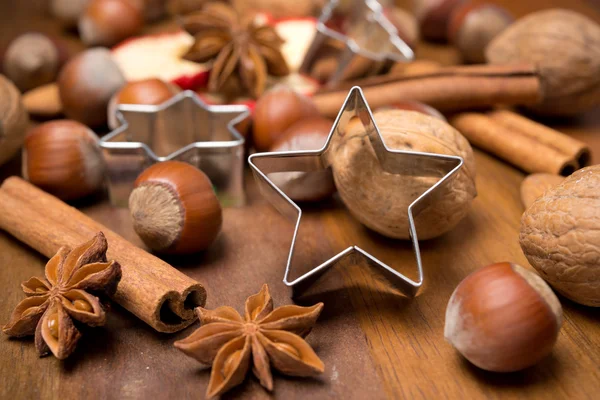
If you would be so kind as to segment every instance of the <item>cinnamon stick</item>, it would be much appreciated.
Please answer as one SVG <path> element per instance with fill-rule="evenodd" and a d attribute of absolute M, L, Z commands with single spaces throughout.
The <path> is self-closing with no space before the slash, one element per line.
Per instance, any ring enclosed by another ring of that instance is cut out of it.
<path fill-rule="evenodd" d="M 175 269 L 165 262 L 137 247 L 109 229 L 53 196 L 46 193 L 18 177 L 10 177 L 0 187 L 0 227 L 47 257 L 53 256 L 61 246 L 73 247 L 90 238 L 98 231 L 102 231 L 108 240 L 109 246 L 107 257 L 118 261 L 122 267 L 122 277 L 114 297 L 116 302 L 160 332 L 175 332 L 188 326 L 195 321 L 194 307 L 205 305 L 206 291 L 202 285 Z"/>
<path fill-rule="evenodd" d="M 488 114 L 491 119 L 501 124 L 507 128 L 528 136 L 535 140 L 564 154 L 575 160 L 578 168 L 582 168 L 588 165 L 591 158 L 589 146 L 580 141 L 537 122 L 508 110 L 497 110 Z"/>
<path fill-rule="evenodd" d="M 446 67 L 409 75 L 391 74 L 342 83 L 332 89 L 324 88 L 313 95 L 313 99 L 322 115 L 335 118 L 351 86 L 361 86 L 371 109 L 392 105 L 399 100 L 410 100 L 423 102 L 441 111 L 452 111 L 488 107 L 499 104 L 510 105 L 536 104 L 542 100 L 541 83 L 537 69 L 532 65 L 496 66 L 488 65 L 484 66 L 470 66 Z"/>
<path fill-rule="evenodd" d="M 568 175 L 576 169 L 577 165 L 573 157 L 559 151 L 525 134 L 505 126 L 486 115 L 478 113 L 462 113 L 451 118 L 450 123 L 464 135 L 473 145 L 491 153 L 529 173 L 542 172 L 564 175 Z"/>

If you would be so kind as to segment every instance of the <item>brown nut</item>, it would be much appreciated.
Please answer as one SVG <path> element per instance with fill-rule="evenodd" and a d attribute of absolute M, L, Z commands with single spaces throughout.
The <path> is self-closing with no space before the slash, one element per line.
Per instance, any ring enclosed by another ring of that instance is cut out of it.
<path fill-rule="evenodd" d="M 12 158 L 18 152 L 22 145 L 24 140 L 29 121 L 28 115 L 24 108 L 20 92 L 13 83 L 0 74 L 0 166 Z"/>
<path fill-rule="evenodd" d="M 564 296 L 578 303 L 596 307 L 600 307 L 600 271 L 598 267 L 600 262 L 600 165 L 594 165 L 577 171 L 567 178 L 560 184 L 548 190 L 527 209 L 521 218 L 520 245 L 530 263 L 551 286 Z"/>
<path fill-rule="evenodd" d="M 84 43 L 89 46 L 112 46 L 127 38 L 136 34 L 142 29 L 144 20 L 142 10 L 127 0 L 92 0 L 80 18 L 78 25 L 81 38 Z"/>
<path fill-rule="evenodd" d="M 72 200 L 84 197 L 97 191 L 102 185 L 104 177 L 104 165 L 99 147 L 97 143 L 98 138 L 88 127 L 75 121 L 65 120 L 55 120 L 40 125 L 29 131 L 26 137 L 23 152 L 22 170 L 24 178 L 44 190 L 64 200 Z"/>
<path fill-rule="evenodd" d="M 448 28 L 448 36 L 450 41 L 460 52 L 464 61 L 472 63 L 486 63 L 485 50 L 488 44 L 502 31 L 514 21 L 514 17 L 503 8 L 493 4 L 476 4 L 468 2 L 459 6 L 453 11 Z"/>
<path fill-rule="evenodd" d="M 254 111 L 253 122 L 253 142 L 257 151 L 267 151 L 283 133 L 287 129 L 296 122 L 304 118 L 319 116 L 318 110 L 310 98 L 303 95 L 284 85 L 279 85 L 268 91 L 261 96 L 256 103 Z"/>
<path fill-rule="evenodd" d="M 445 122 L 447 121 L 445 117 L 436 109 L 426 104 L 420 102 L 408 100 L 396 102 L 390 106 L 378 108 L 376 111 L 380 111 L 390 109 L 397 109 L 401 110 L 414 111 L 437 118 Z"/>
<path fill-rule="evenodd" d="M 438 178 L 386 173 L 377 158 L 360 120 L 357 118 L 350 121 L 343 136 L 335 139 L 329 161 L 332 166 L 334 179 L 339 195 L 354 217 L 366 226 L 385 236 L 405 239 L 409 238 L 409 225 L 407 208 L 415 199 L 437 182 Z M 461 156 L 464 160 L 464 165 L 453 178 L 438 193 L 437 200 L 431 204 L 415 219 L 420 240 L 436 237 L 452 229 L 469 211 L 471 202 L 476 195 L 475 182 L 475 163 L 471 147 L 466 139 L 456 130 L 444 121 L 418 112 L 401 110 L 385 110 L 374 113 L 374 117 L 386 145 L 391 149 L 404 150 Z"/>
<path fill-rule="evenodd" d="M 107 115 L 107 107 L 111 97 L 115 93 L 126 83 L 125 78 L 108 50 L 103 48 L 95 48 L 86 51 L 73 58 L 64 66 L 59 75 L 58 80 L 60 98 L 63 105 L 63 111 L 68 118 L 76 120 L 90 126 L 98 126 L 106 123 Z"/>
<path fill-rule="evenodd" d="M 144 171 L 137 179 L 129 199 L 129 207 L 135 230 L 147 246 L 157 252 L 167 254 L 186 254 L 206 250 L 215 239 L 220 231 L 222 223 L 222 214 L 221 207 L 208 177 L 200 170 L 189 164 L 176 161 L 169 161 L 155 164 Z"/>
<path fill-rule="evenodd" d="M 559 301 L 548 285 L 536 274 L 516 264 L 505 262 L 484 267 L 470 274 L 457 286 L 448 303 L 445 323 L 444 336 L 464 357 L 480 368 L 496 372 L 510 372 L 520 370 L 535 364 L 550 353 L 556 341 L 562 322 L 562 308 Z"/>
<path fill-rule="evenodd" d="M 320 201 L 332 195 L 336 191 L 330 168 L 322 171 L 304 172 L 285 172 L 270 174 L 268 178 L 294 201 Z M 287 151 L 319 150 L 324 146 L 333 125 L 331 120 L 319 116 L 299 121 L 286 130 L 270 150 L 274 152 Z"/>
<path fill-rule="evenodd" d="M 415 15 L 420 24 L 421 31 L 421 35 L 426 39 L 438 41 L 445 41 L 447 38 L 447 31 L 451 15 L 455 8 L 467 0 L 418 0 L 416 3 Z"/>

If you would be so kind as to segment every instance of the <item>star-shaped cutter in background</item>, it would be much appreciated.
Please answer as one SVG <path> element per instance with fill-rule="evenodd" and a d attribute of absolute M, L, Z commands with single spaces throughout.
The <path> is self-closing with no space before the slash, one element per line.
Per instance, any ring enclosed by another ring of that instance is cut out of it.
<path fill-rule="evenodd" d="M 284 284 L 292 288 L 294 296 L 300 295 L 335 264 L 342 259 L 351 256 L 358 256 L 364 259 L 403 294 L 410 298 L 416 296 L 424 281 L 423 269 L 417 233 L 414 220 L 435 198 L 435 194 L 456 174 L 463 164 L 463 158 L 455 156 L 390 149 L 385 144 L 360 87 L 352 87 L 335 121 L 325 144 L 320 150 L 261 153 L 254 154 L 249 157 L 249 162 L 261 192 L 279 212 L 296 223 L 283 280 Z M 291 266 L 295 250 L 297 236 L 302 218 L 302 209 L 295 203 L 267 177 L 270 173 L 296 171 L 309 172 L 329 168 L 328 153 L 334 136 L 342 134 L 350 120 L 357 117 L 361 120 L 371 144 L 379 161 L 386 172 L 397 174 L 427 177 L 439 177 L 440 179 L 411 203 L 407 209 L 410 239 L 412 243 L 417 265 L 417 280 L 413 280 L 395 270 L 356 245 L 349 247 L 306 273 L 293 280 L 289 279 Z"/>
<path fill-rule="evenodd" d="M 113 205 L 127 206 L 128 198 L 136 178 L 146 168 L 155 163 L 173 160 L 184 161 L 201 169 L 211 180 L 223 205 L 239 206 L 244 204 L 245 198 L 243 182 L 244 156 L 244 138 L 236 128 L 250 116 L 250 109 L 244 105 L 210 105 L 201 100 L 195 92 L 187 90 L 181 92 L 159 105 L 119 104 L 114 112 L 118 127 L 99 141 L 106 166 L 106 173 L 110 200 Z"/>

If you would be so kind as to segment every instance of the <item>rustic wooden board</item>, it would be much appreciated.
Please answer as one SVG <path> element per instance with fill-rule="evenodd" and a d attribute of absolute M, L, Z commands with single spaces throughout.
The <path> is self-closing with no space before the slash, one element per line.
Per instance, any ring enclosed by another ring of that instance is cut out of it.
<path fill-rule="evenodd" d="M 326 363 L 326 373 L 320 379 L 304 380 L 275 376 L 275 396 L 283 398 L 570 398 L 596 398 L 600 385 L 600 315 L 597 309 L 580 306 L 562 298 L 566 320 L 552 355 L 533 368 L 514 374 L 488 374 L 466 363 L 442 338 L 446 303 L 456 285 L 472 270 L 493 262 L 508 260 L 528 265 L 518 245 L 517 234 L 522 209 L 518 192 L 524 174 L 486 154 L 476 151 L 478 196 L 468 217 L 451 233 L 422 245 L 423 258 L 428 280 L 424 294 L 410 301 L 398 295 L 361 265 L 341 264 L 300 301 L 307 304 L 324 300 L 326 309 L 309 341 Z M 37 357 L 31 340 L 0 339 L 0 398 L 202 398 L 210 373 L 172 347 L 172 342 L 189 334 L 196 326 L 174 335 L 159 334 L 116 305 L 105 327 L 87 330 L 74 356 L 65 362 Z M 208 308 L 228 304 L 240 309 L 246 296 L 258 290 L 263 282 L 269 282 L 276 304 L 290 303 L 289 292 L 281 282 L 292 226 L 260 198 L 248 176 L 250 206 L 226 210 L 223 234 L 209 252 L 189 259 L 169 259 L 171 263 L 208 286 Z M 364 229 L 335 201 L 306 210 L 298 272 L 352 244 L 358 244 L 410 276 L 415 273 L 410 245 L 386 239 Z M 0 306 L 0 322 L 5 322 L 15 304 L 23 297 L 18 283 L 43 271 L 44 259 L 5 234 L 0 232 L 0 287 L 4 294 Z M 0 2 L 0 49 L 15 34 L 32 29 L 60 33 L 58 27 L 42 13 L 44 1 Z M 595 111 L 575 120 L 555 121 L 551 124 L 591 144 L 596 162 L 600 162 L 600 114 Z M 126 210 L 114 209 L 102 201 L 80 205 L 87 214 L 138 244 Z M 541 8 L 561 6 L 585 12 L 598 20 L 598 16 L 583 0 L 521 1 L 496 1 L 519 15 Z M 442 46 L 430 45 L 420 47 L 419 55 L 449 63 L 456 62 L 456 53 Z M 254 378 L 226 397 L 268 397 Z M 0 178 L 18 172 L 18 159 L 0 169 Z M 73 49 L 81 46 L 72 38 Z"/>

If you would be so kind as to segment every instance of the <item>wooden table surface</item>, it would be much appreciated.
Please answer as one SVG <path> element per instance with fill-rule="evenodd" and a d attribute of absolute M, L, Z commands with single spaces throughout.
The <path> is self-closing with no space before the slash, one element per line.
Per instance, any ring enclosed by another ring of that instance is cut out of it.
<path fill-rule="evenodd" d="M 553 353 L 537 365 L 521 372 L 506 374 L 487 373 L 468 364 L 443 338 L 445 306 L 454 288 L 469 272 L 487 264 L 507 260 L 529 266 L 518 245 L 519 222 L 522 211 L 518 188 L 525 174 L 489 155 L 476 150 L 478 196 L 468 216 L 450 233 L 421 245 L 427 277 L 426 290 L 413 301 L 396 294 L 361 265 L 343 264 L 333 270 L 323 282 L 300 300 L 306 304 L 324 300 L 326 307 L 317 327 L 308 339 L 326 364 L 326 373 L 319 379 L 293 379 L 276 375 L 274 396 L 285 398 L 564 398 L 572 399 L 597 398 L 600 390 L 600 310 L 581 306 L 561 298 L 566 317 Z M 172 341 L 187 336 L 197 325 L 175 335 L 159 334 L 115 304 L 105 327 L 86 330 L 75 354 L 64 363 L 49 357 L 38 359 L 31 339 L 9 340 L 5 335 L 0 338 L 0 398 L 199 398 L 203 398 L 210 373 L 172 347 Z M 168 261 L 207 286 L 209 308 L 227 304 L 240 309 L 244 299 L 268 282 L 277 305 L 291 302 L 288 291 L 281 282 L 292 226 L 259 197 L 248 175 L 249 206 L 225 211 L 224 229 L 217 243 L 208 252 L 188 259 Z M 336 200 L 306 211 L 298 272 L 355 243 L 410 276 L 415 275 L 411 247 L 406 243 L 383 239 L 360 226 Z M 23 297 L 19 283 L 32 275 L 42 275 L 45 259 L 0 231 L 0 321 L 5 324 L 13 308 Z M 65 35 L 44 12 L 44 0 L 0 1 L 0 49 L 16 34 L 34 30 Z M 596 110 L 578 118 L 547 123 L 590 144 L 594 153 L 593 162 L 600 163 L 600 113 Z M 88 214 L 138 244 L 126 210 L 112 208 L 103 199 L 77 204 Z M 559 6 L 573 9 L 600 20 L 592 3 L 581 0 L 521 1 L 496 1 L 518 16 L 540 9 Z M 454 50 L 438 45 L 422 45 L 417 55 L 451 64 L 457 60 Z M 226 397 L 263 398 L 269 395 L 251 378 Z M 18 172 L 18 158 L 0 169 L 0 178 Z M 66 34 L 73 49 L 81 48 L 73 34 Z"/>

